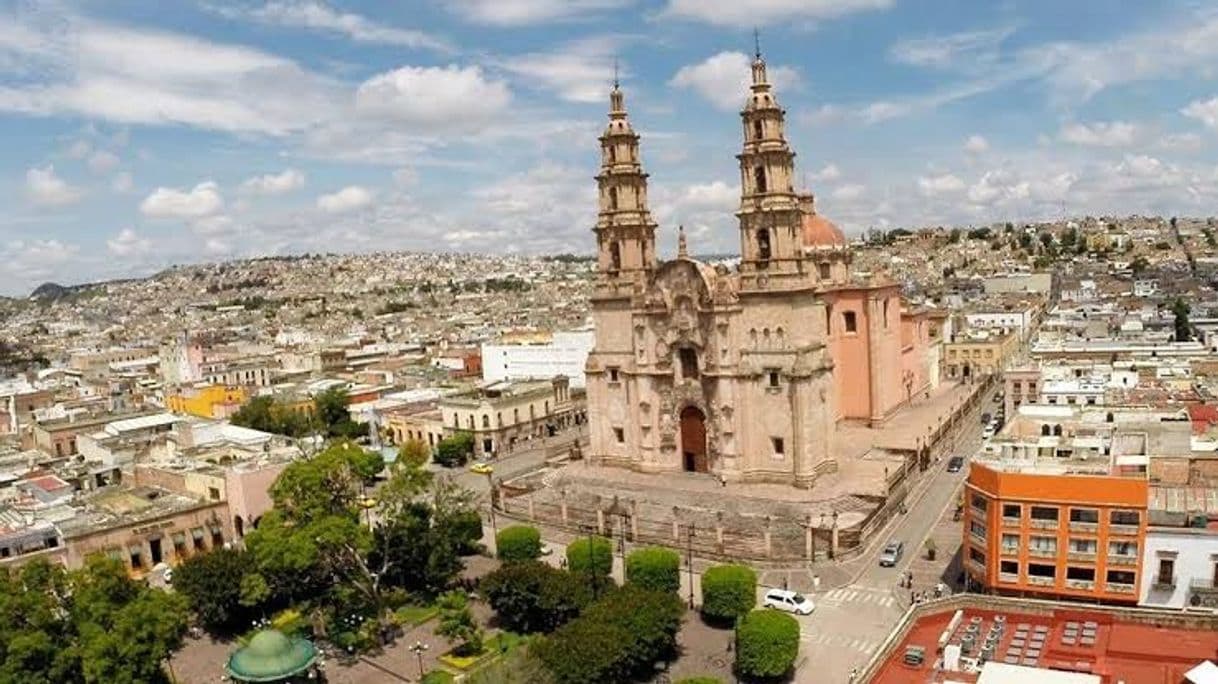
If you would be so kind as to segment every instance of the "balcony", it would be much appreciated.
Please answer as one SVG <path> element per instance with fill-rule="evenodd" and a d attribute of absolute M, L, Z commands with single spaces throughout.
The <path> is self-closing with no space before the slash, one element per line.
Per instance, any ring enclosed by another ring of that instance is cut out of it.
<path fill-rule="evenodd" d="M 1156 575 L 1153 580 L 1152 587 L 1153 590 L 1164 591 L 1170 591 L 1174 589 L 1176 585 L 1176 579 L 1174 576 L 1166 577 Z"/>
<path fill-rule="evenodd" d="M 1035 529 L 1056 530 L 1059 524 L 1057 519 L 1050 519 L 1032 518 L 1030 521 L 1030 526 Z"/>
<path fill-rule="evenodd" d="M 1135 592 L 1135 585 L 1122 583 L 1106 582 L 1106 590 L 1110 593 L 1116 593 L 1131 594 Z"/>
<path fill-rule="evenodd" d="M 1044 548 L 1030 547 L 1028 551 L 1028 555 L 1034 557 L 1055 559 L 1057 556 L 1057 548 Z"/>
<path fill-rule="evenodd" d="M 1071 521 L 1069 524 L 1069 531 L 1095 534 L 1098 530 L 1098 523 Z"/>
<path fill-rule="evenodd" d="M 1033 575 L 1028 575 L 1027 579 L 1027 583 L 1032 585 L 1047 586 L 1051 587 L 1055 585 L 1056 581 L 1054 577 L 1048 577 Z"/>
<path fill-rule="evenodd" d="M 1218 608 L 1218 587 L 1213 579 L 1199 579 L 1190 581 L 1188 605 L 1195 607 Z"/>
<path fill-rule="evenodd" d="M 1139 525 L 1110 524 L 1109 527 L 1109 532 L 1111 535 L 1126 536 L 1136 536 L 1139 530 Z"/>
<path fill-rule="evenodd" d="M 1018 583 L 1019 577 L 1018 573 L 999 573 L 999 583 L 1014 584 Z"/>
<path fill-rule="evenodd" d="M 1132 555 L 1108 555 L 1108 565 L 1136 565 L 1139 557 Z"/>
<path fill-rule="evenodd" d="M 1017 556 L 1019 552 L 1019 546 L 1001 546 L 1000 551 L 1001 555 Z"/>
<path fill-rule="evenodd" d="M 1015 517 L 1002 517 L 1001 522 L 1004 527 L 1019 528 L 1021 524 L 1021 518 Z"/>
<path fill-rule="evenodd" d="M 970 504 L 969 508 L 969 512 L 971 517 L 976 519 L 985 520 L 987 516 L 987 514 L 985 510 L 977 507 Z"/>
<path fill-rule="evenodd" d="M 1095 580 L 1066 579 L 1066 588 L 1078 590 L 1085 590 L 1090 591 L 1095 589 Z"/>
<path fill-rule="evenodd" d="M 970 540 L 972 544 L 982 549 L 986 547 L 985 537 L 976 533 L 976 532 L 970 530 L 969 535 Z"/>
<path fill-rule="evenodd" d="M 972 569 L 980 573 L 985 573 L 985 566 L 981 563 L 969 557 L 966 561 L 967 566 Z"/>
<path fill-rule="evenodd" d="M 1072 561 L 1095 562 L 1096 556 L 1096 552 L 1074 551 L 1070 551 L 1068 554 L 1068 559 Z"/>

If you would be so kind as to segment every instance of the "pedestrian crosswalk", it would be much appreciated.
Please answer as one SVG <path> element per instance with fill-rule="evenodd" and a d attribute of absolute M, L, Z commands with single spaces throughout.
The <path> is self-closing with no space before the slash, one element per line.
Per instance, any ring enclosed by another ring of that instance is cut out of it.
<path fill-rule="evenodd" d="M 832 590 L 823 595 L 822 600 L 845 604 L 866 604 L 890 607 L 895 604 L 895 600 L 890 591 L 872 589 L 852 585 Z"/>
<path fill-rule="evenodd" d="M 828 649 L 848 649 L 865 654 L 871 654 L 879 645 L 878 641 L 838 633 L 818 632 L 805 629 L 801 631 L 801 641 L 809 644 L 822 646 Z"/>

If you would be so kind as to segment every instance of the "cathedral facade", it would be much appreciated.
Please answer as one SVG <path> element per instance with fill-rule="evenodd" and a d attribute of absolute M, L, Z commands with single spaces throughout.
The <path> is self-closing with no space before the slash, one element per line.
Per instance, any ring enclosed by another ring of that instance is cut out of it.
<path fill-rule="evenodd" d="M 774 482 L 809 488 L 820 474 L 836 469 L 835 440 L 839 420 L 880 423 L 930 384 L 926 355 L 930 328 L 924 315 L 902 310 L 898 286 L 879 277 L 851 273 L 851 252 L 841 231 L 816 211 L 812 194 L 795 191 L 794 156 L 785 138 L 785 116 L 767 79 L 765 62 L 759 53 L 752 65 L 752 84 L 742 113 L 743 147 L 740 153 L 739 266 L 735 271 L 690 259 L 683 231 L 675 260 L 658 261 L 639 140 L 630 123 L 618 84 L 611 91 L 609 121 L 601 140 L 597 234 L 598 263 L 592 306 L 596 334 L 586 367 L 590 438 L 590 460 L 645 472 L 711 472 L 726 481 Z"/>

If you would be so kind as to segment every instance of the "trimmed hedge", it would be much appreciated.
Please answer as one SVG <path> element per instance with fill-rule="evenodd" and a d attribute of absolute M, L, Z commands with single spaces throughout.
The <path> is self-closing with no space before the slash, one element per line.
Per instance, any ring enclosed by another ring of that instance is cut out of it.
<path fill-rule="evenodd" d="M 678 552 L 662 547 L 649 547 L 636 550 L 627 555 L 625 572 L 627 582 L 649 590 L 665 592 L 678 592 L 680 582 L 680 558 Z"/>
<path fill-rule="evenodd" d="M 784 675 L 792 668 L 798 654 L 800 631 L 798 620 L 789 615 L 769 610 L 755 610 L 748 613 L 738 624 L 736 630 L 736 666 L 739 673 L 747 677 L 772 678 Z"/>
<path fill-rule="evenodd" d="M 569 570 L 574 573 L 581 574 L 586 574 L 591 571 L 601 576 L 609 576 L 612 571 L 612 541 L 604 537 L 595 536 L 590 538 L 581 538 L 572 542 L 566 549 L 566 557 Z"/>
<path fill-rule="evenodd" d="M 496 536 L 496 545 L 498 558 L 506 562 L 521 562 L 539 559 L 541 552 L 540 532 L 534 527 L 522 525 L 515 525 L 500 530 Z"/>
<path fill-rule="evenodd" d="M 755 572 L 750 568 L 740 565 L 718 565 L 710 568 L 703 573 L 701 580 L 702 602 L 702 614 L 707 619 L 719 622 L 731 622 L 743 616 L 755 607 L 757 578 Z"/>
<path fill-rule="evenodd" d="M 481 590 L 496 613 L 501 625 L 508 630 L 519 633 L 550 632 L 573 619 L 592 601 L 592 593 L 586 578 L 558 569 L 537 561 L 506 563 L 481 579 Z"/>

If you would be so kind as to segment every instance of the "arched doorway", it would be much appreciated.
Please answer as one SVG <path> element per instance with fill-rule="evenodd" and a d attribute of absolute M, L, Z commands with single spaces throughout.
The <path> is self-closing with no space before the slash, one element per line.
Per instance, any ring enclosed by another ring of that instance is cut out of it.
<path fill-rule="evenodd" d="M 244 521 L 242 517 L 238 515 L 239 516 L 235 516 L 234 523 L 234 527 L 236 534 L 238 538 L 244 538 Z"/>
<path fill-rule="evenodd" d="M 683 470 L 690 472 L 708 472 L 705 414 L 698 408 L 694 406 L 688 406 L 680 412 L 680 423 L 681 445 L 683 460 Z"/>

